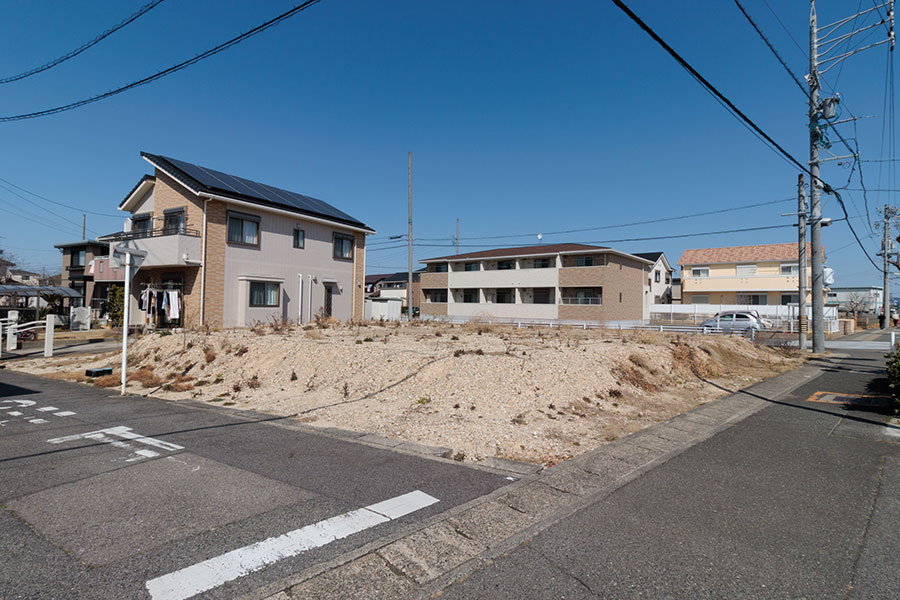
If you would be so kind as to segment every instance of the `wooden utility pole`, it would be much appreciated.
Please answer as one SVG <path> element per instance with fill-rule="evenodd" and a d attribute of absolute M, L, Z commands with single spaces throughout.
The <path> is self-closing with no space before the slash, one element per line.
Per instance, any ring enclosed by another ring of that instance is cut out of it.
<path fill-rule="evenodd" d="M 412 191 L 411 150 L 408 154 L 408 250 L 408 277 L 407 300 L 407 311 L 408 321 L 411 321 L 413 317 L 413 230 L 412 207 Z"/>
<path fill-rule="evenodd" d="M 801 351 L 805 351 L 808 327 L 806 308 L 807 276 L 807 255 L 806 232 L 807 228 L 806 217 L 807 206 L 804 186 L 805 182 L 805 176 L 802 172 L 798 177 L 798 293 L 798 315 L 799 347 Z"/>

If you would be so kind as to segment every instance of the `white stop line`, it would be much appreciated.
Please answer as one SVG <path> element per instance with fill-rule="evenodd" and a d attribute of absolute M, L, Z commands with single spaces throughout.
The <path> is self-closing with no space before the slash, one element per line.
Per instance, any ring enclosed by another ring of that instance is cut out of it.
<path fill-rule="evenodd" d="M 154 600 L 184 600 L 261 569 L 268 565 L 343 538 L 416 511 L 438 502 L 440 500 L 417 490 L 406 494 L 352 511 L 246 546 L 146 582 L 146 588 Z"/>

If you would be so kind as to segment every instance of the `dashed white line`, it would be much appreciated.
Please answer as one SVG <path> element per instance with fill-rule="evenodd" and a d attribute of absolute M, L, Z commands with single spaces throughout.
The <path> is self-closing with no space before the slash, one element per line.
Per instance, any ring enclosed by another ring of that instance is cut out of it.
<path fill-rule="evenodd" d="M 5 414 L 13 416 L 20 416 L 24 413 L 22 413 L 18 411 L 11 411 Z"/>
<path fill-rule="evenodd" d="M 340 515 L 232 551 L 146 582 L 146 587 L 153 600 L 184 600 L 261 569 L 268 565 L 343 538 L 432 505 L 440 500 L 417 490 L 394 498 Z"/>
<path fill-rule="evenodd" d="M 60 410 L 56 407 L 50 406 L 46 407 L 41 407 L 36 409 L 39 411 L 44 412 L 49 412 L 56 411 Z"/>
<path fill-rule="evenodd" d="M 36 419 L 29 419 L 29 422 L 33 424 L 40 424 L 47 423 L 48 421 L 44 419 L 38 418 L 34 418 Z"/>
<path fill-rule="evenodd" d="M 61 411 L 59 412 L 55 412 L 54 415 L 57 416 L 64 417 L 71 416 L 77 414 L 76 412 L 70 411 Z"/>

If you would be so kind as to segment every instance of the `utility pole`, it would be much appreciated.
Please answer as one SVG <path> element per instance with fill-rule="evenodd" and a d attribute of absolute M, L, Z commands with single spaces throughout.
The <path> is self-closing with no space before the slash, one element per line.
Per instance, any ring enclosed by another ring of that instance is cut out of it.
<path fill-rule="evenodd" d="M 82 229 L 82 241 L 86 240 L 86 214 L 83 214 Z"/>
<path fill-rule="evenodd" d="M 815 0 L 811 0 L 809 45 L 810 55 L 809 92 L 810 180 L 810 210 L 812 269 L 812 299 L 813 353 L 824 353 L 824 267 L 822 257 L 821 223 L 822 213 L 820 198 L 819 157 L 819 145 L 821 137 L 819 126 L 819 94 L 817 20 Z"/>
<path fill-rule="evenodd" d="M 890 236 L 892 218 L 897 215 L 897 208 L 888 205 L 884 205 L 883 214 L 883 240 L 882 245 L 883 265 L 883 304 L 882 308 L 885 319 L 885 323 L 890 324 L 891 315 L 890 310 L 890 274 L 889 269 L 891 256 L 893 253 L 893 242 Z"/>
<path fill-rule="evenodd" d="M 799 347 L 801 352 L 805 351 L 807 338 L 808 324 L 806 309 L 807 273 L 806 213 L 807 209 L 804 185 L 806 176 L 801 172 L 798 176 L 798 278 L 799 282 L 798 289 L 798 315 Z"/>
<path fill-rule="evenodd" d="M 458 256 L 459 252 L 459 240 L 460 242 L 459 233 L 459 218 L 457 218 L 456 221 L 456 235 L 455 239 L 456 245 L 456 253 Z"/>
<path fill-rule="evenodd" d="M 412 182 L 411 159 L 411 150 L 408 154 L 408 250 L 408 277 L 407 300 L 407 313 L 408 321 L 411 321 L 413 317 L 413 231 L 412 208 Z"/>

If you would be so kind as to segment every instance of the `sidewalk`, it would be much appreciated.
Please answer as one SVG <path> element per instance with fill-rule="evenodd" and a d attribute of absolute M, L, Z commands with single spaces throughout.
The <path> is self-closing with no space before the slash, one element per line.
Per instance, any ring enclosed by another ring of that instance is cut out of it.
<path fill-rule="evenodd" d="M 840 394 L 879 395 L 883 381 L 883 355 L 856 351 L 852 356 L 827 357 L 667 421 L 436 517 L 419 529 L 379 541 L 308 572 L 298 574 L 246 598 L 457 598 L 893 598 L 900 587 L 900 541 L 892 530 L 900 515 L 900 426 L 885 426 L 887 417 L 872 406 L 844 407 Z"/>

